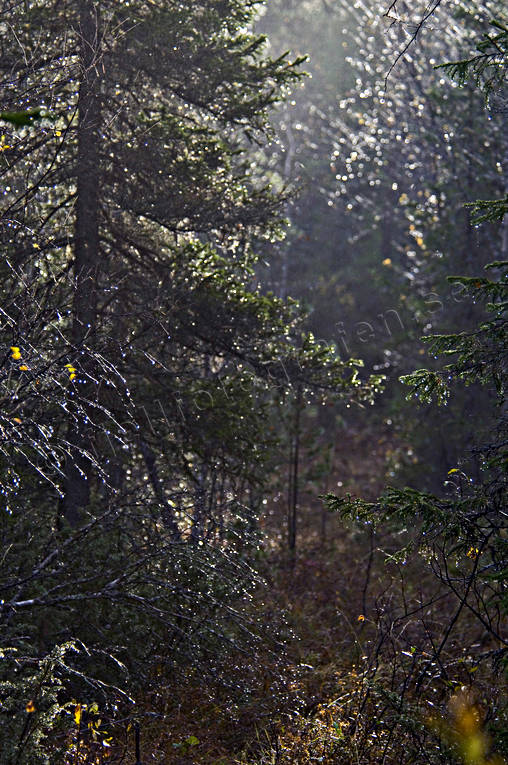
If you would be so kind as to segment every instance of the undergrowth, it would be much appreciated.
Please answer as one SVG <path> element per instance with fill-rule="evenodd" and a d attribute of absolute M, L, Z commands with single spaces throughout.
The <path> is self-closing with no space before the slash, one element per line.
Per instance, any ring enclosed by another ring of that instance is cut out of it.
<path fill-rule="evenodd" d="M 423 558 L 415 556 L 402 563 L 387 562 L 393 540 L 345 528 L 332 517 L 324 545 L 308 528 L 295 563 L 277 554 L 263 563 L 268 584 L 252 603 L 253 616 L 273 625 L 279 647 L 251 657 L 225 652 L 215 677 L 202 677 L 196 667 L 174 675 L 162 666 L 150 689 L 137 700 L 137 713 L 140 721 L 142 762 L 181 765 L 310 765 L 316 763 L 343 765 L 462 763 L 469 765 L 498 765 L 508 753 L 506 683 L 495 661 L 496 647 L 489 644 L 475 620 L 463 613 L 437 655 L 453 600 L 448 591 L 440 589 Z M 136 763 L 133 728 L 111 754 L 129 765 Z M 481 644 L 484 661 L 472 660 Z"/>

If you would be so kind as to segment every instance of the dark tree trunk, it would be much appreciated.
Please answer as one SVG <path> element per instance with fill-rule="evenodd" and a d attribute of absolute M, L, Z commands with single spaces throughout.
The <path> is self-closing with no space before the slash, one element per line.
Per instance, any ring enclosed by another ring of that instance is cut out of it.
<path fill-rule="evenodd" d="M 99 262 L 99 188 L 100 184 L 99 155 L 100 126 L 101 116 L 99 67 L 99 4 L 83 0 L 79 3 L 80 73 L 81 79 L 78 100 L 78 127 L 76 172 L 77 184 L 76 212 L 74 238 L 74 266 L 75 288 L 73 312 L 72 342 L 76 350 L 93 347 L 97 310 L 97 278 Z M 74 422 L 70 427 L 68 436 L 69 450 L 66 467 L 64 510 L 65 519 L 74 527 L 81 521 L 81 510 L 90 503 L 90 462 L 86 456 L 90 443 L 85 429 Z M 90 394 L 84 381 L 80 386 L 80 396 L 85 397 Z M 86 374 L 86 353 L 82 355 L 84 369 L 80 370 Z"/>
<path fill-rule="evenodd" d="M 290 453 L 290 475 L 288 499 L 288 546 L 293 563 L 296 550 L 296 537 L 297 533 L 299 474 L 300 426 L 300 418 L 302 407 L 302 390 L 301 385 L 298 385 L 295 401 L 294 424 L 294 432 L 291 439 L 292 447 Z"/>

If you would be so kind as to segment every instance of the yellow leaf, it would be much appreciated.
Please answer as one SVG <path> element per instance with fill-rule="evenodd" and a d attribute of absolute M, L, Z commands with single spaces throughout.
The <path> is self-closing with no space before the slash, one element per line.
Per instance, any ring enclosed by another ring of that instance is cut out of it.
<path fill-rule="evenodd" d="M 33 700 L 30 700 L 26 705 L 26 712 L 29 713 L 34 713 L 36 708 Z"/>
<path fill-rule="evenodd" d="M 383 266 L 389 266 L 393 263 L 392 262 L 390 258 L 387 258 L 383 260 L 382 263 Z"/>
<path fill-rule="evenodd" d="M 76 725 L 79 726 L 81 721 L 82 715 L 82 709 L 81 704 L 77 704 L 74 709 L 74 717 Z"/>
<path fill-rule="evenodd" d="M 71 373 L 69 376 L 69 380 L 71 381 L 76 378 L 76 374 L 75 373 Z"/>
<path fill-rule="evenodd" d="M 19 368 L 22 371 L 28 371 L 28 366 L 24 365 L 20 365 Z"/>

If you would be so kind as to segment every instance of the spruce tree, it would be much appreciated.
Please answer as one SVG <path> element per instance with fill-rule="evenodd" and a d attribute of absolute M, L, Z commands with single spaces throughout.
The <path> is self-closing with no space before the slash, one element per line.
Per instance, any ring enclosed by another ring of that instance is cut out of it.
<path fill-rule="evenodd" d="M 273 437 L 268 428 L 270 413 L 292 385 L 311 395 L 370 401 L 380 379 L 360 380 L 356 362 L 342 362 L 333 351 L 304 332 L 299 306 L 262 293 L 255 276 L 255 243 L 280 237 L 282 195 L 275 194 L 259 180 L 248 147 L 269 135 L 268 110 L 299 77 L 296 60 L 266 57 L 263 39 L 248 31 L 257 3 L 229 2 L 160 2 L 145 3 L 28 2 L 9 8 L 9 27 L 0 31 L 5 63 L 4 176 L 10 180 L 1 219 L 8 265 L 2 267 L 3 429 L 1 478 L 9 509 L 2 517 L 3 559 L 2 645 L 10 648 L 1 679 L 9 691 L 5 761 L 45 761 L 44 739 L 70 699 L 99 697 L 106 712 L 112 712 L 116 698 L 148 684 L 156 665 L 176 671 L 191 664 L 226 676 L 227 653 L 258 647 L 262 637 L 242 606 L 253 583 L 260 506 L 270 474 Z M 41 674 L 60 686 L 57 700 L 40 681 Z M 27 695 L 34 703 L 28 712 L 20 702 Z"/>
<path fill-rule="evenodd" d="M 489 390 L 496 423 L 486 438 L 480 439 L 468 450 L 465 444 L 463 460 L 448 471 L 441 496 L 413 489 L 388 488 L 378 500 L 371 502 L 352 497 L 326 496 L 327 506 L 352 518 L 404 533 L 408 542 L 391 559 L 404 560 L 411 551 L 418 550 L 436 577 L 455 598 L 455 607 L 426 652 L 419 671 L 417 689 L 421 688 L 425 678 L 431 678 L 434 686 L 438 678 L 453 687 L 454 668 L 444 660 L 445 648 L 460 617 L 465 613 L 472 615 L 480 631 L 484 651 L 479 644 L 468 648 L 468 659 L 476 669 L 485 661 L 491 662 L 495 670 L 507 665 L 508 647 L 504 626 L 508 606 L 507 595 L 507 455 L 506 380 L 508 355 L 506 323 L 507 260 L 497 258 L 486 266 L 486 274 L 476 276 L 449 276 L 450 284 L 459 286 L 473 302 L 483 306 L 484 314 L 477 326 L 452 333 L 435 334 L 424 339 L 432 355 L 443 356 L 446 363 L 438 370 L 419 369 L 401 379 L 410 389 L 409 397 L 417 403 L 434 401 L 445 406 L 458 385 L 479 384 Z M 476 50 L 466 52 L 462 59 L 442 65 L 462 85 L 471 80 L 488 96 L 487 107 L 496 97 L 506 104 L 505 96 L 508 31 L 504 20 L 498 16 L 476 42 Z M 495 199 L 479 200 L 469 205 L 473 225 L 490 226 L 496 231 L 505 226 L 506 198 L 502 195 Z M 477 481 L 470 476 L 473 457 L 481 463 L 481 480 Z M 504 239 L 497 237 L 499 250 L 490 253 L 495 258 L 504 245 Z M 503 747 L 503 736 L 500 730 L 497 746 Z"/>

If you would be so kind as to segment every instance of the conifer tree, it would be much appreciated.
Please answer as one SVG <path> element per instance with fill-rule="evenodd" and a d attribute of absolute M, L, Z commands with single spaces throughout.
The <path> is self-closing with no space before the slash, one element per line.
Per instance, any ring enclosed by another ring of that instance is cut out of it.
<path fill-rule="evenodd" d="M 420 369 L 400 379 L 411 388 L 409 396 L 418 403 L 434 400 L 445 406 L 456 385 L 480 384 L 490 391 L 496 424 L 487 439 L 478 440 L 469 452 L 465 449 L 463 461 L 448 472 L 443 495 L 434 495 L 408 488 L 403 489 L 389 488 L 376 502 L 367 502 L 359 498 L 327 496 L 326 501 L 329 507 L 351 517 L 397 529 L 412 524 L 418 533 L 408 535 L 407 546 L 399 551 L 401 559 L 412 549 L 419 549 L 437 577 L 456 596 L 456 608 L 443 627 L 440 640 L 434 643 L 423 671 L 431 675 L 439 666 L 441 677 L 447 677 L 441 655 L 457 620 L 464 611 L 474 616 L 484 635 L 484 642 L 492 648 L 472 657 L 476 665 L 487 659 L 493 660 L 494 667 L 507 666 L 508 644 L 502 623 L 507 609 L 507 464 L 506 376 L 508 356 L 506 314 L 507 283 L 506 278 L 507 261 L 496 258 L 499 250 L 491 253 L 495 259 L 486 266 L 486 274 L 478 276 L 450 276 L 448 281 L 463 288 L 471 300 L 484 306 L 485 314 L 476 327 L 448 334 L 435 334 L 425 339 L 431 354 L 444 356 L 446 363 L 440 371 Z M 444 64 L 443 68 L 463 85 L 472 78 L 488 97 L 505 99 L 508 30 L 504 18 L 492 19 L 491 27 L 477 39 L 476 50 L 457 61 Z M 504 195 L 496 199 L 480 200 L 469 204 L 473 225 L 500 226 L 508 210 Z M 482 469 L 480 482 L 471 479 L 470 466 L 473 455 L 480 460 Z"/>
<path fill-rule="evenodd" d="M 253 581 L 259 508 L 270 473 L 273 438 L 268 428 L 270 408 L 295 384 L 307 395 L 337 396 L 342 400 L 370 400 L 380 379 L 360 380 L 355 361 L 346 362 L 303 331 L 299 306 L 262 293 L 254 275 L 255 242 L 280 237 L 280 208 L 284 201 L 258 179 L 247 149 L 267 136 L 269 108 L 298 77 L 297 61 L 266 57 L 263 40 L 249 31 L 257 3 L 215 0 L 192 3 L 34 2 L 8 6 L 9 26 L 0 28 L 5 80 L 4 177 L 10 180 L 2 211 L 3 243 L 8 257 L 2 269 L 3 428 L 1 482 L 9 505 L 2 519 L 3 546 L 1 641 L 10 649 L 1 680 L 10 693 L 4 738 L 10 742 L 6 757 L 34 763 L 48 757 L 42 741 L 68 701 L 91 688 L 110 712 L 115 698 L 146 683 L 159 663 L 176 671 L 190 662 L 220 674 L 229 651 L 254 650 L 262 638 L 242 607 Z M 56 700 L 40 683 L 41 672 L 61 687 Z M 37 712 L 27 711 L 20 700 L 28 696 Z"/>

